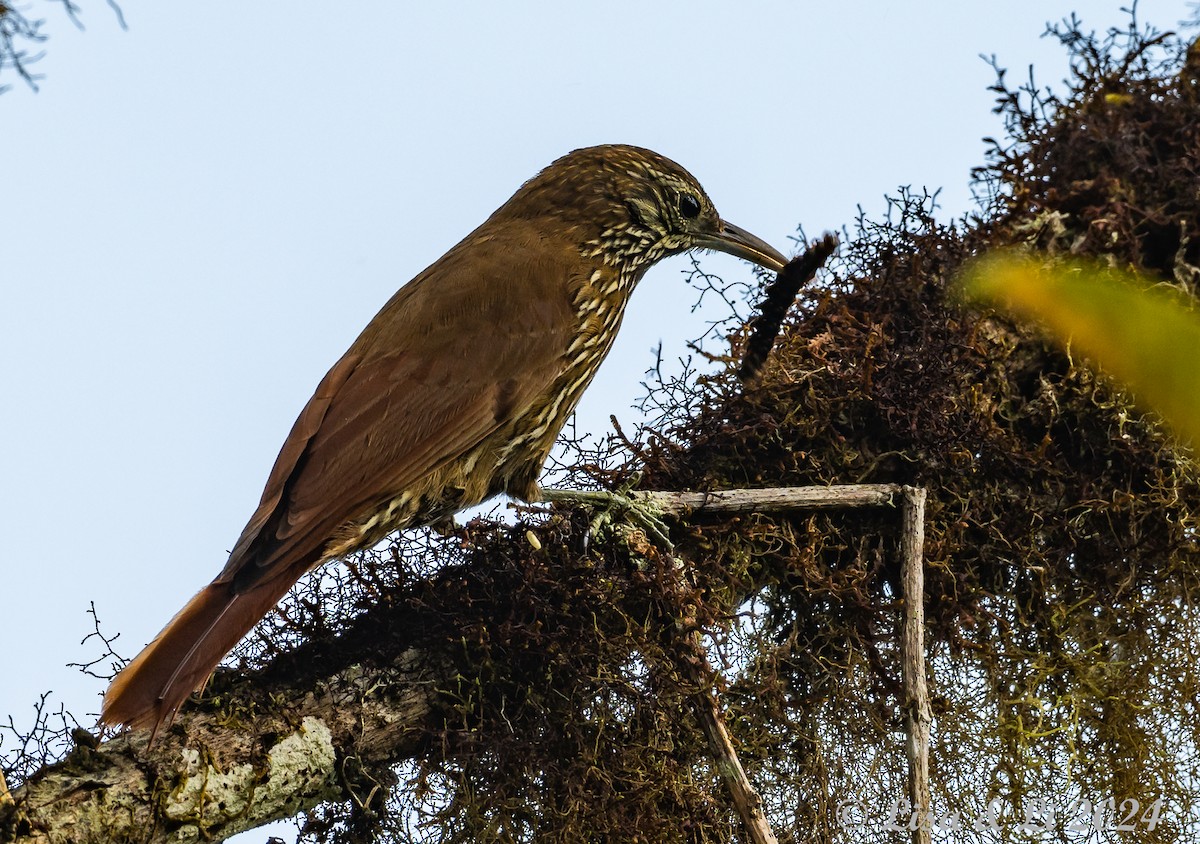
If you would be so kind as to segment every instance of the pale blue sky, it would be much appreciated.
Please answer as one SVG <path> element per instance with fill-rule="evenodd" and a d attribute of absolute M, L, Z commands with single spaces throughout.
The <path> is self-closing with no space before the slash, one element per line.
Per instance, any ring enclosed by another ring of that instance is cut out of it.
<path fill-rule="evenodd" d="M 858 205 L 875 214 L 898 185 L 940 187 L 945 218 L 969 209 L 969 169 L 982 161 L 982 137 L 1000 132 L 987 88 L 994 76 L 978 54 L 994 52 L 1019 80 L 1033 62 L 1045 84 L 1063 78 L 1066 58 L 1058 43 L 1039 38 L 1046 21 L 1077 11 L 1095 28 L 1123 21 L 1118 2 L 862 2 L 357 3 L 335 7 L 276 2 L 185 4 L 122 0 L 128 32 L 98 0 L 82 4 L 86 32 L 77 32 L 54 3 L 36 3 L 30 12 L 50 18 L 40 94 L 17 82 L 0 99 L 0 131 L 4 155 L 0 353 L 5 397 L 0 522 L 5 538 L 0 606 L 6 637 L 0 652 L 0 713 L 26 725 L 39 692 L 50 689 L 89 726 L 103 684 L 64 666 L 95 655 L 82 647 L 91 600 L 122 652 L 132 656 L 218 569 L 252 509 L 283 438 L 320 377 L 392 292 L 466 234 L 538 169 L 572 148 L 611 141 L 646 145 L 678 161 L 701 179 L 722 215 L 791 253 L 798 223 L 811 235 L 852 222 Z M 675 258 L 650 271 L 633 301 L 617 347 L 581 406 L 582 427 L 601 432 L 611 412 L 632 424 L 631 404 L 660 338 L 667 358 L 677 358 L 703 318 L 689 315 L 694 293 L 682 282 L 688 259 Z M 1185 0 L 1142 0 L 1139 17 L 1168 29 L 1189 15 Z M 703 267 L 728 277 L 749 276 L 748 266 L 723 257 L 704 258 Z"/>

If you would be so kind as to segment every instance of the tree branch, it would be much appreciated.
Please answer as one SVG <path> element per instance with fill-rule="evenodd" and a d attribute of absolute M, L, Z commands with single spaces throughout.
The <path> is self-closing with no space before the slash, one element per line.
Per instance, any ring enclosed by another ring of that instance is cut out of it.
<path fill-rule="evenodd" d="M 663 513 L 683 516 L 690 512 L 724 513 L 743 512 L 776 512 L 800 509 L 822 509 L 892 505 L 903 488 L 897 484 L 850 484 L 833 486 L 813 486 L 718 490 L 706 492 L 632 491 L 629 498 L 653 504 Z M 545 489 L 543 493 L 547 501 L 578 505 L 611 506 L 615 497 L 612 492 Z"/>
<path fill-rule="evenodd" d="M 924 576 L 923 563 L 925 488 L 904 487 L 901 544 L 904 618 L 901 639 L 903 700 L 903 708 L 906 731 L 906 750 L 909 767 L 909 799 L 912 810 L 920 817 L 928 817 L 930 810 L 929 747 L 932 712 L 927 683 L 924 641 Z M 912 834 L 913 844 L 930 844 L 930 826 L 923 822 L 915 825 Z"/>
<path fill-rule="evenodd" d="M 248 712 L 213 711 L 213 706 L 185 708 L 174 725 L 149 748 L 145 732 L 120 734 L 92 749 L 78 745 L 65 761 L 39 772 L 14 791 L 15 803 L 6 819 L 0 811 L 0 839 L 18 844 L 86 844 L 90 842 L 181 842 L 223 839 L 339 797 L 355 790 L 344 774 L 348 760 L 355 760 L 359 767 L 385 764 L 412 756 L 432 706 L 435 683 L 447 670 L 428 665 L 418 652 L 408 651 L 383 670 L 354 666 L 281 703 L 281 696 L 246 694 L 263 700 Z M 239 693 L 226 700 L 245 703 Z"/>

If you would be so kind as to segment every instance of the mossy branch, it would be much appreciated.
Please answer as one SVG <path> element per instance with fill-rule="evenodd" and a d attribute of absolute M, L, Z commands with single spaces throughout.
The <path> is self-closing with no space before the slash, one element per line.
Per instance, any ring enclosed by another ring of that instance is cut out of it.
<path fill-rule="evenodd" d="M 16 844 L 100 844 L 214 841 L 290 816 L 327 800 L 348 799 L 357 787 L 344 772 L 389 763 L 412 756 L 432 706 L 432 683 L 444 670 L 428 664 L 416 651 L 408 651 L 384 669 L 353 666 L 308 689 L 265 696 L 249 689 L 249 680 L 231 694 L 184 708 L 175 723 L 147 748 L 147 733 L 123 733 L 89 748 L 81 744 L 62 762 L 39 771 L 13 792 L 14 801 L 0 807 L 0 841 Z"/>

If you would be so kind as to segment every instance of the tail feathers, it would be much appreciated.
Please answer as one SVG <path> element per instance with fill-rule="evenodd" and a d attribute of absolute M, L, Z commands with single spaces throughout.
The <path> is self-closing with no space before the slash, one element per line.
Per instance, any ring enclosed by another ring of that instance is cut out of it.
<path fill-rule="evenodd" d="M 113 681 L 105 695 L 100 722 L 111 725 L 127 725 L 136 729 L 151 728 L 155 734 L 192 692 L 202 687 L 225 654 L 270 610 L 291 584 L 288 578 L 277 578 L 244 593 L 235 593 L 228 583 L 214 582 L 197 593 L 163 630 Z"/>

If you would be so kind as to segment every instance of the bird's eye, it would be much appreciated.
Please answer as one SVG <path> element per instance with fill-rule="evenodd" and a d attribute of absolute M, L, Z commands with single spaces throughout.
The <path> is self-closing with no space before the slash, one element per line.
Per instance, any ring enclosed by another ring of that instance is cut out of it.
<path fill-rule="evenodd" d="M 699 200 L 693 195 L 689 193 L 683 193 L 679 195 L 678 203 L 678 207 L 682 216 L 687 219 L 694 219 L 701 213 L 701 206 Z"/>

